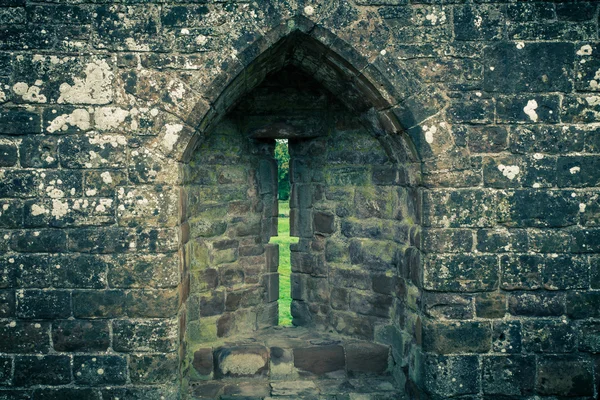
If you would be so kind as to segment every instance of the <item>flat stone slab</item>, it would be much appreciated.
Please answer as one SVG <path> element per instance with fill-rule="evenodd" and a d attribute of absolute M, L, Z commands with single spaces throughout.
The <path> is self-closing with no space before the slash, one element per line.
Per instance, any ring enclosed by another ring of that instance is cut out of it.
<path fill-rule="evenodd" d="M 294 366 L 299 369 L 305 371 L 310 372 L 317 375 L 321 375 L 332 372 L 345 369 L 345 361 L 344 350 L 341 345 L 327 345 L 323 346 L 320 346 L 297 348 L 293 350 L 294 362 Z"/>
<path fill-rule="evenodd" d="M 318 394 L 318 389 L 313 381 L 304 381 L 301 380 L 297 381 L 293 381 L 271 382 L 271 396 L 301 396 L 314 395 Z"/>
<path fill-rule="evenodd" d="M 218 378 L 229 377 L 253 377 L 266 376 L 268 373 L 268 352 L 266 346 L 256 345 L 248 345 L 244 346 L 223 347 L 216 350 L 214 354 L 216 365 L 216 375 Z"/>

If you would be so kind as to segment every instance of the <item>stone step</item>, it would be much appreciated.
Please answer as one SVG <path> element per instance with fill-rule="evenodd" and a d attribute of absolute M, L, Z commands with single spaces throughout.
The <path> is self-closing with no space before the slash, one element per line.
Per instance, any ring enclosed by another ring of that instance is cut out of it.
<path fill-rule="evenodd" d="M 242 381 L 234 379 L 228 380 L 213 381 L 194 384 L 191 391 L 191 398 L 195 400 L 279 400 L 298 399 L 331 400 L 399 400 L 407 399 L 402 391 L 399 391 L 392 379 L 388 378 L 381 378 L 308 380 L 280 381 L 272 381 L 255 379 L 251 381 Z"/>
<path fill-rule="evenodd" d="M 193 368 L 201 380 L 249 378 L 263 378 L 273 380 L 287 380 L 292 381 L 318 378 L 341 379 L 368 376 L 379 376 L 388 374 L 389 366 L 391 362 L 389 346 L 360 340 L 344 338 L 338 336 L 309 334 L 305 335 L 306 331 L 291 328 L 282 331 L 274 330 L 269 334 L 262 333 L 256 337 L 229 341 L 218 345 L 197 349 L 194 354 Z"/>

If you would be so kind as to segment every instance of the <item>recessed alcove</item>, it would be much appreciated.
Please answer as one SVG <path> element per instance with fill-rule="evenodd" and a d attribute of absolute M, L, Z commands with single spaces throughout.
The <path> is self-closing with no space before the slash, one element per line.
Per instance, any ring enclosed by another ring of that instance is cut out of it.
<path fill-rule="evenodd" d="M 400 391 L 406 378 L 401 368 L 408 362 L 402 357 L 406 314 L 406 256 L 418 222 L 418 190 L 411 178 L 411 155 L 400 136 L 389 138 L 370 116 L 369 98 L 350 98 L 358 93 L 349 80 L 327 85 L 317 79 L 304 64 L 310 61 L 304 54 L 311 48 L 289 46 L 281 56 L 286 61 L 266 75 L 260 84 L 238 99 L 221 120 L 209 129 L 184 166 L 184 208 L 183 223 L 188 233 L 184 249 L 184 274 L 190 290 L 185 299 L 184 330 L 182 339 L 183 379 L 193 393 L 205 390 L 207 384 L 224 389 L 228 379 L 308 379 L 315 377 L 314 364 L 330 378 L 352 377 L 347 358 L 351 348 L 357 353 L 349 357 L 374 357 L 376 366 L 364 373 L 384 377 Z M 269 242 L 277 233 L 278 211 L 277 188 L 277 165 L 274 155 L 275 139 L 287 139 L 290 153 L 290 234 L 299 240 L 291 246 L 291 303 L 292 327 L 277 327 L 279 302 L 278 245 Z M 340 351 L 343 359 L 337 367 L 329 365 L 327 350 Z M 282 375 L 276 372 L 283 361 L 275 359 L 280 352 L 290 355 L 285 361 L 287 372 Z M 313 360 L 302 365 L 300 354 L 314 347 Z"/>

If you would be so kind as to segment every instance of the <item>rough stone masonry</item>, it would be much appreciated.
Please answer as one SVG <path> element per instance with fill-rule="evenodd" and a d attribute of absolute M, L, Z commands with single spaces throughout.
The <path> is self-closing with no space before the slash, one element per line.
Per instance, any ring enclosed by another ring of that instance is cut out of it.
<path fill-rule="evenodd" d="M 395 0 L 314 1 L 292 0 L 221 1 L 171 0 L 0 0 L 0 399 L 187 399 L 189 386 L 211 367 L 193 360 L 204 344 L 273 325 L 277 283 L 276 248 L 267 244 L 277 216 L 273 193 L 272 138 L 291 135 L 295 193 L 293 233 L 302 238 L 294 252 L 294 317 L 297 324 L 391 346 L 391 375 L 411 399 L 595 399 L 600 393 L 600 75 L 599 4 L 595 1 Z M 282 72 L 294 70 L 319 83 L 308 119 L 302 101 L 288 106 L 299 112 L 289 116 L 259 90 Z"/>

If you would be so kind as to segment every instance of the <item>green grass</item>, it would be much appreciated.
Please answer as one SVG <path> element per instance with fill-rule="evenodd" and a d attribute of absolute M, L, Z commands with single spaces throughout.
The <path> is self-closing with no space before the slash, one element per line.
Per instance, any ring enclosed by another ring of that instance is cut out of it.
<path fill-rule="evenodd" d="M 290 243 L 298 243 L 298 238 L 290 237 L 289 203 L 279 202 L 279 214 L 287 215 L 287 217 L 279 217 L 278 222 L 278 237 L 272 237 L 269 242 L 279 244 L 279 290 L 279 326 L 290 326 L 292 319 L 290 311 L 291 299 L 290 276 L 291 272 L 290 251 Z"/>

